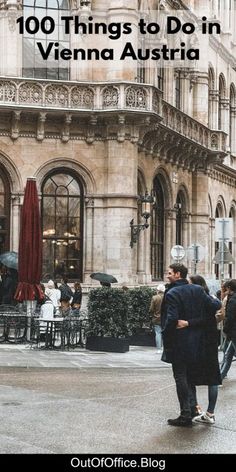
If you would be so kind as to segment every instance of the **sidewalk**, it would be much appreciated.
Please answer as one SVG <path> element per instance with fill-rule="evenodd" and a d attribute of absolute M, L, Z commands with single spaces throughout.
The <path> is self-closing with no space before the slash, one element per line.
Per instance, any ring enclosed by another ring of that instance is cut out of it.
<path fill-rule="evenodd" d="M 93 367 L 108 368 L 144 368 L 171 367 L 160 361 L 161 354 L 158 354 L 155 347 L 131 346 L 129 351 L 125 353 L 120 353 L 100 352 L 90 351 L 82 348 L 60 351 L 62 350 L 48 350 L 33 348 L 28 344 L 0 344 L 0 367 L 45 368 L 89 368 Z"/>
<path fill-rule="evenodd" d="M 220 390 L 217 404 L 215 425 L 196 425 L 191 428 L 175 428 L 168 426 L 167 419 L 178 416 L 178 404 L 171 366 L 160 361 L 160 356 L 153 347 L 131 347 L 128 353 L 114 353 L 92 352 L 81 349 L 70 351 L 50 351 L 31 349 L 26 345 L 2 345 L 0 347 L 0 399 L 1 411 L 0 434 L 0 454 L 21 454 L 99 454 L 133 454 L 236 454 L 236 410 L 235 406 L 236 362 L 232 365 L 228 378 Z M 207 387 L 198 387 L 198 401 L 205 410 L 207 404 Z"/>

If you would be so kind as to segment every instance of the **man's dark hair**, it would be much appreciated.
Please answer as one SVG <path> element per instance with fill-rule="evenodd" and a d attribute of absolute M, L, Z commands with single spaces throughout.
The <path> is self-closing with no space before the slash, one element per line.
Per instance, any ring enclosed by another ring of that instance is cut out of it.
<path fill-rule="evenodd" d="M 174 263 L 170 265 L 169 268 L 172 269 L 175 274 L 178 272 L 180 273 L 182 279 L 185 279 L 187 276 L 188 271 L 187 267 L 186 267 L 182 264 Z"/>
<path fill-rule="evenodd" d="M 228 287 L 231 291 L 236 292 L 236 279 L 231 279 L 228 283 Z"/>

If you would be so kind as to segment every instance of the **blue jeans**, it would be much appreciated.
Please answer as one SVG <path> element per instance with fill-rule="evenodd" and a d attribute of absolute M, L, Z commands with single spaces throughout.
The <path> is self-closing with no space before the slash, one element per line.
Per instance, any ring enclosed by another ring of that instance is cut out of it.
<path fill-rule="evenodd" d="M 232 340 L 228 345 L 226 352 L 225 352 L 223 364 L 221 366 L 221 376 L 222 380 L 224 379 L 228 372 L 231 366 L 232 361 L 234 356 L 236 352 L 236 340 Z"/>
<path fill-rule="evenodd" d="M 208 405 L 207 412 L 214 414 L 214 412 L 217 400 L 218 394 L 218 385 L 209 385 L 208 388 Z M 197 405 L 196 386 L 191 385 L 193 386 L 190 387 L 192 388 L 191 397 L 191 404 Z"/>
<path fill-rule="evenodd" d="M 157 349 L 161 349 L 162 347 L 162 343 L 161 326 L 159 325 L 154 325 L 155 336 L 155 340 Z"/>

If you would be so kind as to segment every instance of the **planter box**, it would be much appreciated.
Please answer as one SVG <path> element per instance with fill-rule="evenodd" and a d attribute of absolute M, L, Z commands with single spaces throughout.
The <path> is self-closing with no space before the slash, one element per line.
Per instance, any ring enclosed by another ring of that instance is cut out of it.
<path fill-rule="evenodd" d="M 155 347 L 156 345 L 155 340 L 155 336 L 154 332 L 139 332 L 141 333 L 137 333 L 129 337 L 129 343 L 130 345 L 139 346 L 150 346 Z"/>
<path fill-rule="evenodd" d="M 100 337 L 102 336 L 91 336 L 87 338 L 86 345 L 86 349 L 94 351 L 116 352 L 124 353 L 125 352 L 129 351 L 129 340 L 126 338 Z"/>

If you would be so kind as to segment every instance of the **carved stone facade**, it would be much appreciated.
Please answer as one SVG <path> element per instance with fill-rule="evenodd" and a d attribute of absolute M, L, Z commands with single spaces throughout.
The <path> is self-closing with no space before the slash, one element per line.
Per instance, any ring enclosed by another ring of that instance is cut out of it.
<path fill-rule="evenodd" d="M 162 91 L 157 85 L 157 70 L 146 68 L 146 83 L 137 82 L 137 69 L 135 64 L 123 70 L 109 68 L 95 80 L 97 64 L 88 64 L 71 72 L 71 80 L 51 80 L 22 77 L 22 68 L 17 61 L 16 73 L 0 77 L 0 176 L 9 188 L 9 198 L 0 207 L 0 223 L 8 205 L 10 238 L 5 246 L 2 242 L 1 250 L 18 250 L 20 208 L 27 176 L 35 176 L 43 203 L 45 182 L 55 175 L 68 175 L 78 181 L 80 186 L 80 237 L 78 245 L 79 275 L 84 284 L 91 285 L 90 272 L 102 271 L 114 274 L 122 285 L 151 284 L 163 278 L 171 260 L 171 247 L 179 243 L 186 248 L 196 242 L 206 248 L 206 256 L 198 265 L 198 272 L 212 278 L 218 275 L 212 260 L 215 254 L 215 217 L 230 217 L 234 218 L 234 233 L 231 249 L 236 258 L 235 221 L 236 215 L 235 172 L 236 144 L 236 72 L 229 60 L 229 54 L 235 51 L 235 36 L 232 36 L 231 48 L 223 58 L 226 47 L 221 41 L 221 49 L 216 53 L 215 39 L 212 44 L 212 54 L 204 72 L 195 70 L 185 70 L 179 75 L 176 71 L 165 69 Z M 138 194 L 144 195 L 146 190 L 154 195 L 155 199 L 148 228 L 140 232 L 138 242 L 130 248 L 130 221 L 141 224 Z M 119 0 L 119 14 L 123 21 L 134 17 L 138 7 L 168 9 L 172 1 L 139 2 L 132 0 L 127 8 L 127 2 Z M 105 4 L 97 2 L 71 2 L 70 8 L 75 11 Z M 175 91 L 176 79 L 180 80 L 180 102 L 177 108 Z M 225 276 L 236 276 L 235 262 L 231 267 L 225 266 Z M 11 1 L 12 9 L 18 11 L 23 2 Z M 115 1 L 109 6 L 116 19 Z M 228 78 L 223 91 L 221 75 Z M 183 260 L 193 272 L 191 260 Z M 184 2 L 193 8 L 195 2 Z"/>

